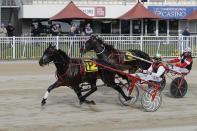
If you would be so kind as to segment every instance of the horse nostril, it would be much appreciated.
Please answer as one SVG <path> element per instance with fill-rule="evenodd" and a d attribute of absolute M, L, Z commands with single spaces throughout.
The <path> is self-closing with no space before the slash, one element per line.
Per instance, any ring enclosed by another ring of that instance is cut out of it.
<path fill-rule="evenodd" d="M 80 51 L 82 54 L 85 50 L 85 48 L 81 48 Z"/>
<path fill-rule="evenodd" d="M 40 66 L 44 65 L 43 64 L 43 60 L 40 60 L 39 63 Z"/>
<path fill-rule="evenodd" d="M 46 61 L 47 60 L 43 59 L 43 63 L 46 63 Z"/>

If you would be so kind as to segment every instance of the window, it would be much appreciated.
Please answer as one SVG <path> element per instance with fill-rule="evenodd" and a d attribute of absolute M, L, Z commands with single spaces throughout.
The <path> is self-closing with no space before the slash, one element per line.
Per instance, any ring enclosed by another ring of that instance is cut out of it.
<path fill-rule="evenodd" d="M 160 35 L 167 35 L 167 21 L 165 20 L 159 20 L 158 24 L 159 34 Z"/>
<path fill-rule="evenodd" d="M 172 35 L 178 35 L 178 20 L 170 20 L 169 23 L 169 34 Z"/>
<path fill-rule="evenodd" d="M 147 23 L 147 34 L 154 34 L 155 36 L 156 26 L 156 21 L 154 20 L 148 20 Z"/>
<path fill-rule="evenodd" d="M 149 0 L 141 0 L 141 2 L 147 2 Z"/>
<path fill-rule="evenodd" d="M 119 27 L 120 29 L 119 25 L 120 26 L 119 20 L 113 20 L 112 23 L 112 34 L 119 34 L 120 32 Z"/>
<path fill-rule="evenodd" d="M 130 20 L 121 20 L 121 34 L 130 34 Z"/>
<path fill-rule="evenodd" d="M 141 34 L 141 20 L 133 20 L 132 25 L 132 33 L 135 34 Z"/>
<path fill-rule="evenodd" d="M 102 21 L 101 26 L 101 33 L 106 34 L 111 34 L 111 21 L 104 21 L 106 20 Z"/>

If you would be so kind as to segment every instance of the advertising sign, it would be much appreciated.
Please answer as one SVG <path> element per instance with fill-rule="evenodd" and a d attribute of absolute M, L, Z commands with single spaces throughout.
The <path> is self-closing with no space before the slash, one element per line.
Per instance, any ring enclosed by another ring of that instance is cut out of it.
<path fill-rule="evenodd" d="M 187 16 L 193 12 L 197 9 L 197 6 L 148 6 L 148 9 L 155 14 L 163 18 L 172 19 L 178 19 L 183 18 Z"/>
<path fill-rule="evenodd" d="M 80 11 L 81 10 L 86 14 L 93 17 L 105 17 L 105 7 L 79 7 Z"/>

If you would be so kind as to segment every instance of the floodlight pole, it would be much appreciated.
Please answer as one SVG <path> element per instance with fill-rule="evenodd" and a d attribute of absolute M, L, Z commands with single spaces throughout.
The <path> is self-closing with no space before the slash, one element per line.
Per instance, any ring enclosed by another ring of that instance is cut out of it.
<path fill-rule="evenodd" d="M 1 24 L 1 4 L 0 6 L 0 26 Z"/>

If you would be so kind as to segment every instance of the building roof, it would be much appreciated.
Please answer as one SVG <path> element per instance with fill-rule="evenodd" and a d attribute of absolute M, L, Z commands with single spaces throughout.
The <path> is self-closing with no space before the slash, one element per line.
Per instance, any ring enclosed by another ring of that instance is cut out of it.
<path fill-rule="evenodd" d="M 66 7 L 54 16 L 49 19 L 52 20 L 60 20 L 67 19 L 76 18 L 89 19 L 93 19 L 93 18 L 87 15 L 82 11 L 71 1 Z"/>
<path fill-rule="evenodd" d="M 120 19 L 132 19 L 147 18 L 162 18 L 154 14 L 146 8 L 139 2 L 135 5 L 135 6 L 126 13 L 119 17 L 117 18 Z"/>
<path fill-rule="evenodd" d="M 190 20 L 194 20 L 197 19 L 197 10 L 195 11 L 189 15 L 183 18 L 184 19 Z"/>

